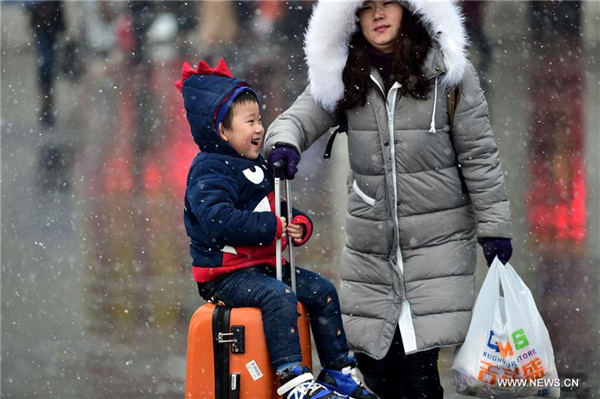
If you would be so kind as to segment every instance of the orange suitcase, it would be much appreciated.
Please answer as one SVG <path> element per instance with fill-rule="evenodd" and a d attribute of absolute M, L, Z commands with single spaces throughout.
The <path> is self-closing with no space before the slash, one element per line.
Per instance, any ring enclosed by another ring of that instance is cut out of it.
<path fill-rule="evenodd" d="M 191 319 L 189 328 L 186 373 L 186 399 L 271 399 L 282 398 L 276 393 L 279 383 L 271 366 L 263 326 L 260 308 L 230 308 L 207 303 L 196 310 Z M 298 303 L 298 330 L 303 362 L 312 372 L 311 344 L 309 324 L 306 312 L 302 304 Z M 294 245 L 289 245 L 289 252 L 292 288 L 295 292 L 295 270 Z M 282 280 L 281 248 L 280 239 L 276 255 L 277 280 Z M 286 181 L 286 190 L 288 215 L 292 214 L 290 181 Z M 280 198 L 280 179 L 275 175 L 275 198 Z M 281 215 L 280 202 L 275 200 L 275 215 Z"/>
<path fill-rule="evenodd" d="M 186 377 L 186 399 L 268 399 L 281 398 L 277 395 L 278 381 L 271 367 L 265 339 L 260 308 L 230 308 L 207 303 L 196 310 L 191 319 L 188 338 L 187 368 Z M 312 367 L 309 324 L 303 306 L 299 304 L 298 330 L 302 352 L 303 364 L 308 367 Z"/>

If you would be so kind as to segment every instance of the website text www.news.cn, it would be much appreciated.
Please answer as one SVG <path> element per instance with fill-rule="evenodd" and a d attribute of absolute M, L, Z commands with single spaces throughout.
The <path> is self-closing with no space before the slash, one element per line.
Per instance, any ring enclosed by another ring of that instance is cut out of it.
<path fill-rule="evenodd" d="M 501 379 L 497 381 L 499 387 L 526 387 L 549 388 L 555 387 L 574 388 L 579 387 L 579 379 L 511 379 Z"/>

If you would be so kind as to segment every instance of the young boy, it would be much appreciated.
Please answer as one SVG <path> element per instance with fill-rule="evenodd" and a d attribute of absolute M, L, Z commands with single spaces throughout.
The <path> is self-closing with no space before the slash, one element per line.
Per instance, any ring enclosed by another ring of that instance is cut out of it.
<path fill-rule="evenodd" d="M 273 177 L 259 151 L 265 131 L 262 125 L 257 94 L 243 81 L 232 77 L 222 58 L 214 70 L 202 61 L 195 71 L 185 62 L 181 80 L 175 84 L 182 92 L 192 134 L 200 149 L 190 168 L 185 198 L 184 222 L 191 241 L 194 277 L 202 297 L 234 307 L 257 307 L 261 309 L 265 334 L 272 367 L 280 377 L 281 383 L 278 393 L 289 399 L 350 397 L 364 399 L 376 399 L 351 375 L 356 363 L 348 351 L 337 293 L 333 284 L 318 274 L 297 267 L 297 293 L 275 278 L 275 247 L 277 238 L 290 238 L 296 246 L 304 244 L 311 235 L 312 223 L 306 214 L 294 209 L 290 224 L 286 224 L 286 215 L 277 219 L 274 210 Z M 323 369 L 316 380 L 301 364 L 301 352 L 297 330 L 297 299 L 306 306 L 319 356 Z M 289 267 L 284 272 L 284 280 L 289 281 Z"/>

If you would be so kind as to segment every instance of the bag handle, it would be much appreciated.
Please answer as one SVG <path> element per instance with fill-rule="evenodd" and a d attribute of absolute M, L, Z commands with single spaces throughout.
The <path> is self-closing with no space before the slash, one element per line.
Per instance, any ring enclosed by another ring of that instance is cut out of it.
<path fill-rule="evenodd" d="M 448 97 L 448 108 L 449 124 L 452 129 L 454 118 L 461 94 L 461 86 L 457 86 L 452 88 L 449 92 Z"/>
<path fill-rule="evenodd" d="M 347 117 L 344 111 L 339 111 L 336 115 L 336 120 L 338 124 L 337 128 L 333 132 L 327 143 L 325 153 L 324 151 L 323 159 L 330 159 L 333 147 L 334 141 L 338 134 L 344 133 L 348 133 L 348 122 Z"/>
<path fill-rule="evenodd" d="M 477 307 L 482 307 L 486 309 L 484 312 L 489 312 L 489 310 L 494 308 L 500 294 L 500 267 L 503 266 L 493 262 L 489 269 L 488 269 L 486 277 L 480 289 L 480 293 L 477 298 L 473 312 L 474 315 Z M 485 296 L 481 294 L 485 292 Z"/>

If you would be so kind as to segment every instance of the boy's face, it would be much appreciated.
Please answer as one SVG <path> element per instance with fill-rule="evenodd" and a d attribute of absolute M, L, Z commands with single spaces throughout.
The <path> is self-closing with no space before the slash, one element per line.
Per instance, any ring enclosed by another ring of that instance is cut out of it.
<path fill-rule="evenodd" d="M 226 141 L 241 155 L 246 158 L 254 160 L 258 158 L 264 134 L 264 129 L 260 115 L 258 103 L 253 101 L 248 101 L 234 105 L 232 109 L 233 116 L 231 125 L 231 129 L 226 129 L 221 123 L 219 127 L 221 137 Z"/>

